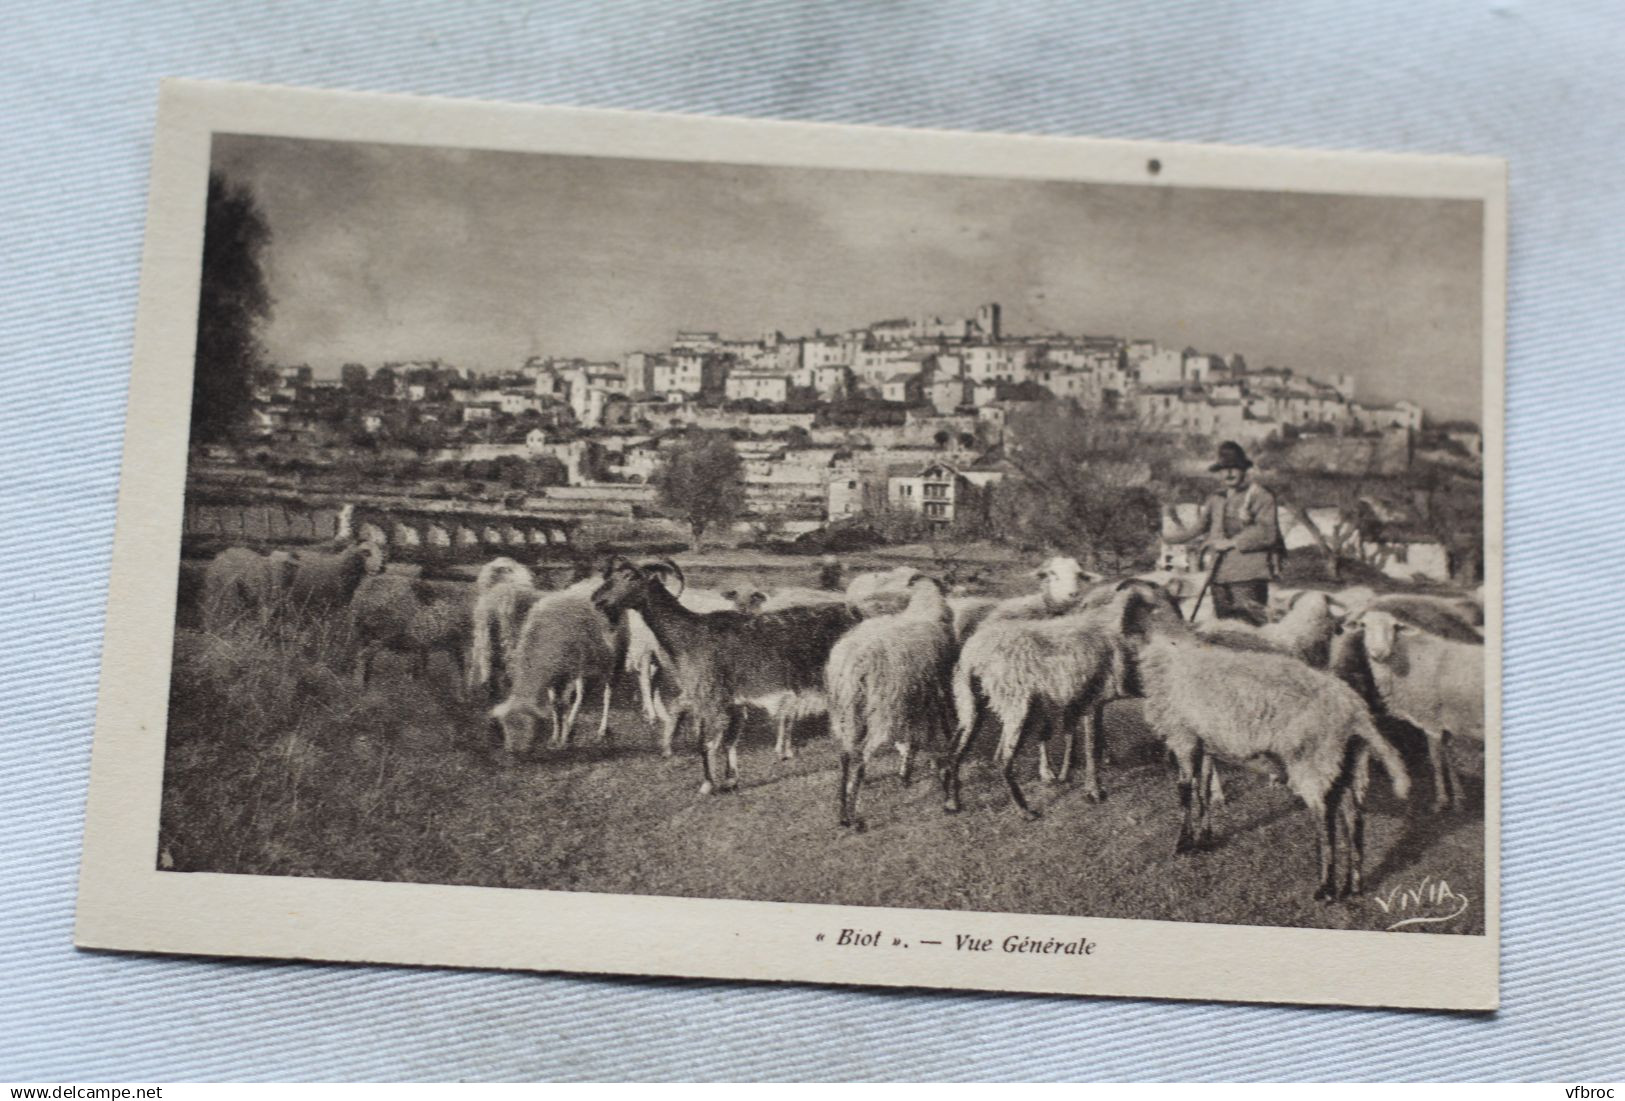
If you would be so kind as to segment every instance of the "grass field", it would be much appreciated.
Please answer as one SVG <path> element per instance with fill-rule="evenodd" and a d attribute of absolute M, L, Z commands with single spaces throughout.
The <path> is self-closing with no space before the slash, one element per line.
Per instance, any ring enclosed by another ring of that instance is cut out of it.
<path fill-rule="evenodd" d="M 184 628 L 177 635 L 158 863 L 178 871 L 206 871 L 604 892 L 1379 930 L 1394 922 L 1375 898 L 1441 878 L 1468 901 L 1459 918 L 1420 928 L 1453 933 L 1483 932 L 1482 754 L 1456 746 L 1467 805 L 1451 814 L 1435 815 L 1420 745 L 1404 742 L 1416 788 L 1408 805 L 1396 802 L 1378 769 L 1367 827 L 1367 897 L 1326 905 L 1310 901 L 1317 860 L 1308 815 L 1286 790 L 1245 769 L 1226 772 L 1228 804 L 1217 812 L 1218 845 L 1209 853 L 1174 855 L 1179 816 L 1171 769 L 1132 705 L 1113 706 L 1106 731 L 1116 761 L 1102 770 L 1108 801 L 1092 805 L 1074 787 L 1039 784 L 1034 755 L 1020 764 L 1025 789 L 1043 818 L 1021 822 L 982 750 L 965 770 L 965 811 L 948 817 L 926 769 L 909 788 L 900 785 L 891 756 L 878 760 L 863 794 L 864 834 L 835 827 L 837 759 L 820 719 L 801 724 L 799 759 L 778 762 L 766 722 L 755 716 L 741 738 L 741 791 L 704 798 L 695 753 L 662 759 L 628 689 L 616 700 L 609 745 L 539 746 L 524 760 L 507 760 L 489 733 L 480 707 L 457 699 L 453 667 L 438 658 L 428 678 L 416 678 L 406 662 L 381 660 L 373 685 L 363 693 L 345 674 L 346 641 L 329 631 L 237 631 L 222 637 Z M 577 739 L 591 736 L 593 723 L 577 723 Z"/>

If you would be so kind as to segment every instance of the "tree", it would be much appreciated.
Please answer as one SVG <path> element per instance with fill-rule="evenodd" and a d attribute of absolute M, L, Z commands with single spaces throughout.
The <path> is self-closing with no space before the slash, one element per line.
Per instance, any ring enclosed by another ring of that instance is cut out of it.
<path fill-rule="evenodd" d="M 733 520 L 744 508 L 743 465 L 733 444 L 726 435 L 706 432 L 692 434 L 668 451 L 665 460 L 653 475 L 661 507 L 687 521 L 693 533 L 693 545 L 697 548 L 705 530 L 711 526 Z"/>
<path fill-rule="evenodd" d="M 222 440 L 247 419 L 251 409 L 253 373 L 263 366 L 263 351 L 258 337 L 260 326 L 271 317 L 272 303 L 262 259 L 270 240 L 270 229 L 252 192 L 215 171 L 209 177 L 204 235 L 190 432 L 195 443 Z"/>
<path fill-rule="evenodd" d="M 340 374 L 342 386 L 347 392 L 356 393 L 364 392 L 368 386 L 369 375 L 365 366 L 359 363 L 350 362 L 342 365 Z"/>
<path fill-rule="evenodd" d="M 998 485 L 991 507 L 993 528 L 1022 544 L 1074 554 L 1098 567 L 1114 570 L 1150 558 L 1159 534 L 1161 508 L 1152 481 L 1155 468 L 1168 465 L 1166 442 L 1132 422 L 1091 419 L 1053 408 L 1024 420 L 1018 444 L 1006 441 L 1006 457 L 1019 472 Z"/>

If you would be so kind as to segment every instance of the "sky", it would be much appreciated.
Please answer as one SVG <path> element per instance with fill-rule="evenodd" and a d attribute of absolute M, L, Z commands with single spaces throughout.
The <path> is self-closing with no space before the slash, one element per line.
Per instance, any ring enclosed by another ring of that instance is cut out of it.
<path fill-rule="evenodd" d="M 999 302 L 1006 333 L 1066 332 L 1146 338 L 1328 379 L 1346 370 L 1365 401 L 1416 400 L 1436 419 L 1481 419 L 1481 210 L 1478 202 L 1206 189 L 527 154 L 216 134 L 212 166 L 253 190 L 270 224 L 269 278 L 276 311 L 262 335 L 271 361 L 335 373 L 341 363 L 435 358 L 484 371 L 514 368 L 532 354 L 615 359 L 632 350 L 660 351 L 680 328 L 748 337 L 775 328 L 793 336 L 845 330 L 888 317 L 970 316 L 981 302 Z"/>

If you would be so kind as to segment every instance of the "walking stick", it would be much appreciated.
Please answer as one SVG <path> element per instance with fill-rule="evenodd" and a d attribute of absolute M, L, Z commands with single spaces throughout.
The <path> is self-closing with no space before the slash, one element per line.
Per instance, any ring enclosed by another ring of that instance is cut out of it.
<path fill-rule="evenodd" d="M 1222 560 L 1227 552 L 1219 549 L 1215 554 L 1214 560 L 1206 575 L 1204 582 L 1192 607 L 1189 617 L 1189 622 L 1194 622 L 1202 601 L 1211 587 Z"/>

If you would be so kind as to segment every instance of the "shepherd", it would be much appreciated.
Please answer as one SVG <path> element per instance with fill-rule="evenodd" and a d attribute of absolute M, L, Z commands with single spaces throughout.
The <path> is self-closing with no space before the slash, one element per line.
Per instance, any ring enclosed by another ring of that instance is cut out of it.
<path fill-rule="evenodd" d="M 1218 556 L 1210 583 L 1215 617 L 1248 620 L 1257 624 L 1265 623 L 1271 577 L 1282 546 L 1275 496 L 1250 476 L 1252 464 L 1242 447 L 1231 440 L 1219 444 L 1217 459 L 1208 470 L 1219 475 L 1224 489 L 1209 496 L 1201 507 L 1196 521 L 1189 529 L 1177 530 L 1164 538 L 1169 543 L 1200 542 L 1202 553 L 1213 552 Z"/>

